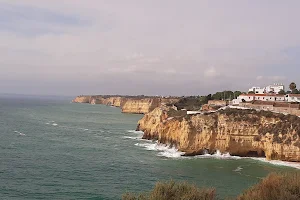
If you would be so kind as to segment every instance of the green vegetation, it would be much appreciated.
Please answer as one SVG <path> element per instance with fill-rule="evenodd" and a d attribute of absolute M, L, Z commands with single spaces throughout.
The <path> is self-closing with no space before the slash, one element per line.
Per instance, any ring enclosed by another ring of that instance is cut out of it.
<path fill-rule="evenodd" d="M 294 94 L 299 94 L 299 90 L 297 89 L 293 89 L 291 93 Z"/>
<path fill-rule="evenodd" d="M 192 110 L 199 110 L 204 103 L 205 102 L 201 101 L 201 98 L 194 96 L 190 96 L 192 97 L 187 97 L 181 98 L 178 102 L 174 104 L 177 108 L 179 110 L 183 109 Z"/>
<path fill-rule="evenodd" d="M 283 90 L 280 90 L 278 93 L 278 94 L 285 95 L 287 93 Z"/>
<path fill-rule="evenodd" d="M 292 173 L 272 173 L 265 178 L 257 184 L 243 192 L 242 194 L 235 198 L 230 198 L 237 200 L 300 200 L 300 172 L 294 172 Z M 209 200 L 226 199 L 226 197 L 219 198 L 216 194 L 216 190 L 212 188 L 199 188 L 193 184 L 189 184 L 185 182 L 179 182 L 169 181 L 167 182 L 158 182 L 155 186 L 153 190 L 149 192 L 138 194 L 127 193 L 123 195 L 122 200 Z"/>
<path fill-rule="evenodd" d="M 295 82 L 291 82 L 293 83 L 290 83 L 289 87 L 292 92 L 295 88 L 296 90 L 296 86 L 297 87 Z"/>
<path fill-rule="evenodd" d="M 222 92 L 217 92 L 214 94 L 209 94 L 205 96 L 196 96 L 182 97 L 178 102 L 174 104 L 178 109 L 179 110 L 183 109 L 192 110 L 198 110 L 200 109 L 202 105 L 207 104 L 209 100 L 232 100 L 237 97 L 243 92 L 239 91 L 234 91 L 236 92 L 230 91 L 224 91 Z"/>
<path fill-rule="evenodd" d="M 300 92 L 297 88 L 297 86 L 295 82 L 291 82 L 293 83 L 290 83 L 289 88 L 290 89 L 292 94 L 300 94 Z"/>
<path fill-rule="evenodd" d="M 300 174 L 299 172 L 295 172 L 293 173 L 283 174 L 279 174 L 273 173 L 268 176 L 264 179 L 258 184 L 245 191 L 244 193 L 237 198 L 237 200 L 299 200 L 300 198 Z"/>
<path fill-rule="evenodd" d="M 135 194 L 127 193 L 123 195 L 122 200 L 214 200 L 215 198 L 215 190 L 213 189 L 209 189 L 199 188 L 195 185 L 193 184 L 189 184 L 185 182 L 181 182 L 170 181 L 166 182 L 157 182 L 153 190 L 147 193 L 144 193 L 136 195 Z"/>

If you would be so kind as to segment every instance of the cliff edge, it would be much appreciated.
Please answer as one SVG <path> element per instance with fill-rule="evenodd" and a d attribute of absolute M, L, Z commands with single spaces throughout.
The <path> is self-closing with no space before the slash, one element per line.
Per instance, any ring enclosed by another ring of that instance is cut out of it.
<path fill-rule="evenodd" d="M 178 99 L 180 98 L 172 98 L 150 97 L 137 97 L 115 96 L 104 96 L 99 95 L 95 96 L 79 96 L 75 98 L 72 102 L 76 103 L 80 103 L 101 104 L 111 106 L 120 107 L 123 113 L 129 113 L 144 114 L 148 113 L 152 111 L 156 108 L 166 104 L 173 104 L 180 100 Z"/>
<path fill-rule="evenodd" d="M 186 115 L 186 111 L 176 111 L 167 107 L 159 107 L 144 116 L 138 123 L 137 129 L 144 132 L 143 139 L 154 139 L 161 143 L 173 145 L 181 151 L 186 152 L 186 155 L 192 155 L 203 154 L 207 152 L 212 153 L 218 150 L 223 153 L 227 152 L 233 155 L 255 157 L 265 157 L 270 160 L 279 160 L 300 162 L 300 118 L 296 116 L 279 114 L 265 111 L 231 109 L 227 109 L 212 113 L 190 115 Z"/>

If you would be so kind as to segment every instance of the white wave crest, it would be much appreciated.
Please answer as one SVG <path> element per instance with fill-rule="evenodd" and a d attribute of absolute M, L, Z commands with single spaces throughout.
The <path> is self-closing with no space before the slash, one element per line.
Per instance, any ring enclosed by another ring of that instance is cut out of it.
<path fill-rule="evenodd" d="M 124 136 L 121 138 L 130 139 L 137 140 L 141 140 L 142 138 L 142 136 L 138 137 L 130 136 Z"/>
<path fill-rule="evenodd" d="M 143 134 L 143 131 L 129 130 L 126 131 L 130 133 Z"/>
<path fill-rule="evenodd" d="M 224 159 L 241 159 L 241 157 L 237 156 L 232 156 L 228 153 L 223 153 L 223 154 L 218 150 L 217 149 L 216 153 L 212 154 L 205 153 L 204 155 L 198 155 L 194 157 L 199 158 L 209 158 Z"/>
<path fill-rule="evenodd" d="M 131 134 L 129 135 L 123 136 L 122 138 L 128 139 L 139 140 L 144 140 L 142 139 L 143 133 L 142 131 L 128 130 L 127 132 Z"/>
<path fill-rule="evenodd" d="M 156 143 L 136 143 L 135 146 L 143 147 L 147 150 L 152 151 L 158 151 L 160 152 L 156 155 L 169 158 L 178 158 L 185 154 L 184 153 L 179 151 L 174 147 L 172 147 L 172 148 L 168 145 Z"/>
<path fill-rule="evenodd" d="M 271 164 L 281 166 L 291 167 L 293 168 L 300 169 L 300 163 L 295 162 L 291 162 L 276 160 L 270 160 L 270 161 L 265 158 L 247 157 L 232 156 L 228 153 L 221 153 L 218 149 L 215 154 L 210 154 L 206 153 L 203 155 L 197 155 L 192 157 L 188 157 L 182 156 L 186 153 L 178 151 L 179 150 L 173 147 L 171 149 L 170 146 L 163 144 L 157 143 L 153 143 L 150 141 L 152 143 L 136 143 L 135 146 L 143 147 L 147 150 L 152 151 L 159 151 L 158 156 L 160 156 L 170 158 L 191 158 L 189 159 L 198 158 L 203 158 L 224 159 L 232 159 L 236 160 L 241 159 L 251 159 Z M 240 166 L 239 166 L 234 170 L 232 171 L 239 172 L 243 170 L 244 169 Z M 130 138 L 137 138 L 135 137 L 127 137 Z"/>
<path fill-rule="evenodd" d="M 19 134 L 21 136 L 25 136 L 27 135 L 23 133 L 18 131 L 14 131 L 14 132 Z"/>
<path fill-rule="evenodd" d="M 239 166 L 234 170 L 232 171 L 238 172 L 242 171 L 243 168 L 240 166 Z"/>
<path fill-rule="evenodd" d="M 300 163 L 298 162 L 299 163 L 295 162 L 291 162 L 276 160 L 268 160 L 265 158 L 252 158 L 251 156 L 251 159 L 256 160 L 263 162 L 269 163 L 275 165 L 290 167 L 298 169 L 300 169 Z"/>
<path fill-rule="evenodd" d="M 54 123 L 51 125 L 56 126 L 59 124 Z"/>

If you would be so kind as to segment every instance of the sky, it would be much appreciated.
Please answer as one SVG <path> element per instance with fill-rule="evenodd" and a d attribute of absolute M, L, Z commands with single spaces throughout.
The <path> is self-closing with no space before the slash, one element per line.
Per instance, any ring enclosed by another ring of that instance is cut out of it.
<path fill-rule="evenodd" d="M 283 83 L 287 85 L 292 81 L 298 83 L 300 89 L 300 28 L 299 24 L 300 14 L 300 0 L 228 0 L 224 1 L 210 0 L 81 0 L 0 0 L 0 93 L 47 95 L 115 94 L 143 95 L 203 95 L 225 90 L 240 90 L 244 91 L 253 86 L 263 86 L 275 83 Z"/>

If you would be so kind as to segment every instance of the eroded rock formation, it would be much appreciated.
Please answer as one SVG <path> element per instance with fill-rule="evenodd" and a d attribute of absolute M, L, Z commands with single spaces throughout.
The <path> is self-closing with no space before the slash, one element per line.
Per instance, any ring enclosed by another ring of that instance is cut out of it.
<path fill-rule="evenodd" d="M 82 96 L 78 96 L 73 100 L 71 101 L 74 103 L 90 103 L 91 99 L 91 96 L 81 95 Z"/>
<path fill-rule="evenodd" d="M 111 106 L 120 107 L 121 108 L 123 113 L 130 113 L 143 114 L 151 112 L 151 111 L 160 106 L 167 104 L 172 104 L 176 103 L 179 99 L 175 98 L 170 98 L 148 97 L 132 97 L 110 96 L 78 96 L 72 101 L 75 103 L 85 103 L 98 104 L 102 104 Z"/>
<path fill-rule="evenodd" d="M 166 107 L 160 107 L 145 115 L 138 123 L 137 129 L 144 132 L 144 139 L 154 139 L 161 143 L 175 145 L 181 151 L 186 152 L 186 155 L 194 155 L 201 154 L 205 152 L 214 153 L 217 149 L 223 153 L 229 152 L 231 155 L 265 157 L 270 160 L 275 159 L 287 161 L 300 161 L 300 120 L 297 116 L 278 114 L 265 111 L 229 109 L 224 110 L 213 113 L 188 115 L 183 111 L 176 111 Z"/>

